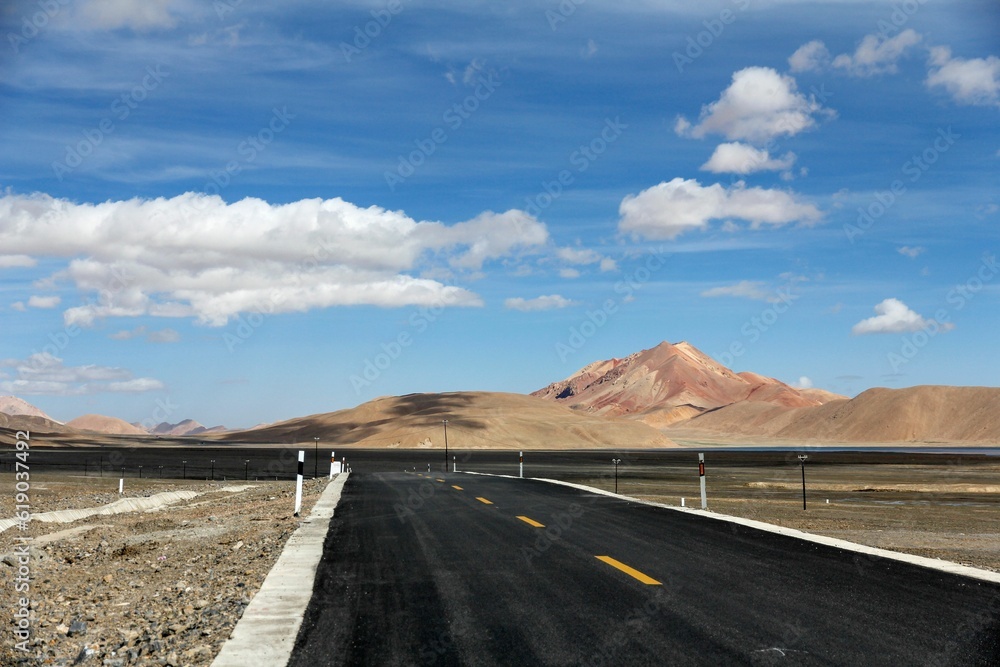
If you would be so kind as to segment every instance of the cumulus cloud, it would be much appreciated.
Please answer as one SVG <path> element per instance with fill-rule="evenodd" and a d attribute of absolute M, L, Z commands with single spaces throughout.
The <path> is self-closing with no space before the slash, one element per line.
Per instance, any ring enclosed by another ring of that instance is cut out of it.
<path fill-rule="evenodd" d="M 581 273 L 578 269 L 567 267 L 565 267 L 560 269 L 558 273 L 560 277 L 570 279 L 575 279 L 581 277 Z"/>
<path fill-rule="evenodd" d="M 43 309 L 51 309 L 57 307 L 61 302 L 61 298 L 58 296 L 31 296 L 28 300 L 27 305 L 32 308 Z"/>
<path fill-rule="evenodd" d="M 180 334 L 175 330 L 170 328 L 166 328 L 159 330 L 151 330 L 142 325 L 130 330 L 121 330 L 109 335 L 109 338 L 116 340 L 130 340 L 138 338 L 142 338 L 151 343 L 172 343 L 179 342 L 180 338 Z"/>
<path fill-rule="evenodd" d="M 563 247 L 556 249 L 555 254 L 556 258 L 568 264 L 575 265 L 590 265 L 597 264 L 602 272 L 612 271 L 617 269 L 617 263 L 613 259 L 606 257 L 591 249 L 583 248 Z M 576 271 L 573 277 L 578 276 L 580 272 Z"/>
<path fill-rule="evenodd" d="M 757 281 L 751 281 L 743 280 L 733 285 L 714 287 L 701 292 L 699 296 L 712 298 L 719 297 L 734 297 L 768 301 L 774 297 L 773 292 L 769 291 L 765 289 L 764 283 Z"/>
<path fill-rule="evenodd" d="M 953 57 L 949 48 L 945 47 L 931 48 L 930 67 L 926 81 L 927 88 L 942 87 L 957 103 L 972 105 L 1000 105 L 1000 58 L 991 55 L 985 58 L 964 59 Z"/>
<path fill-rule="evenodd" d="M 892 37 L 887 38 L 876 34 L 865 35 L 854 54 L 842 54 L 837 56 L 831 64 L 836 68 L 843 69 L 853 76 L 868 77 L 885 73 L 894 73 L 898 71 L 897 62 L 904 54 L 907 49 L 917 44 L 922 40 L 922 36 L 911 29 L 907 29 Z"/>
<path fill-rule="evenodd" d="M 168 199 L 112 201 L 96 204 L 79 204 L 45 195 L 0 197 L 0 247 L 14 255 L 67 259 L 66 267 L 45 279 L 47 284 L 73 283 L 90 301 L 64 311 L 65 322 L 88 327 L 100 318 L 141 316 L 192 317 L 206 325 L 220 326 L 241 312 L 297 312 L 340 305 L 374 305 L 386 307 L 426 305 L 480 306 L 481 298 L 464 288 L 410 275 L 426 269 L 449 267 L 459 270 L 478 271 L 488 262 L 539 250 L 549 239 L 546 226 L 522 211 L 488 212 L 454 225 L 413 220 L 401 212 L 374 207 L 362 208 L 340 199 L 308 199 L 281 205 L 251 198 L 228 204 L 219 197 L 189 193 Z"/>
<path fill-rule="evenodd" d="M 793 136 L 816 125 L 814 115 L 821 113 L 832 114 L 813 99 L 798 92 L 795 79 L 767 67 L 748 67 L 733 74 L 731 84 L 716 101 L 702 107 L 697 125 L 682 116 L 677 119 L 675 130 L 679 135 L 702 138 L 710 134 L 720 134 L 731 140 L 743 140 L 762 144 L 780 136 Z"/>
<path fill-rule="evenodd" d="M 112 392 L 134 393 L 164 389 L 163 383 L 153 378 L 134 378 L 128 369 L 94 365 L 66 366 L 61 359 L 47 352 L 33 354 L 24 360 L 10 359 L 0 360 L 0 368 L 11 368 L 16 374 L 16 379 L 0 381 L 0 391 L 18 395 L 57 395 L 68 396 Z"/>
<path fill-rule="evenodd" d="M 711 220 L 724 219 L 737 219 L 750 222 L 754 229 L 764 225 L 779 226 L 794 222 L 811 223 L 819 220 L 823 215 L 813 204 L 800 200 L 794 193 L 757 187 L 748 188 L 741 182 L 727 189 L 718 183 L 703 187 L 697 180 L 676 178 L 645 190 L 636 195 L 629 195 L 620 204 L 619 230 L 650 239 L 673 239 L 686 232 L 705 229 Z"/>
<path fill-rule="evenodd" d="M 772 158 L 767 149 L 758 149 L 750 145 L 738 142 L 720 144 L 706 163 L 701 166 L 701 170 L 716 173 L 733 173 L 743 175 L 761 171 L 779 171 L 788 169 L 795 163 L 796 155 L 790 151 L 780 158 Z"/>
<path fill-rule="evenodd" d="M 830 54 L 823 42 L 819 40 L 813 40 L 799 47 L 788 59 L 791 72 L 803 72 L 823 69 L 829 62 L 830 58 Z"/>
<path fill-rule="evenodd" d="M 889 298 L 878 304 L 874 308 L 876 315 L 855 324 L 851 331 L 855 335 L 915 332 L 937 324 L 934 320 L 928 319 L 923 317 L 911 309 L 899 299 Z M 951 323 L 946 323 L 938 325 L 941 330 L 947 331 L 955 327 Z"/>
<path fill-rule="evenodd" d="M 26 312 L 26 306 L 23 301 L 17 301 L 12 303 L 10 307 L 14 310 L 18 312 Z"/>
<path fill-rule="evenodd" d="M 902 246 L 897 249 L 898 253 L 910 258 L 914 259 L 927 250 L 923 247 L 917 246 Z"/>
<path fill-rule="evenodd" d="M 564 308 L 575 305 L 577 302 L 565 298 L 557 294 L 545 295 L 530 299 L 526 299 L 519 297 L 505 299 L 504 304 L 507 309 L 517 310 L 524 312 L 539 311 Z"/>

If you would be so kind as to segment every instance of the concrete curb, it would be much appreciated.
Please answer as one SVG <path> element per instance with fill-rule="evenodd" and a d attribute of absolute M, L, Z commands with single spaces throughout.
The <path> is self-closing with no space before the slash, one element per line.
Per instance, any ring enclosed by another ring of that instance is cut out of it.
<path fill-rule="evenodd" d="M 288 664 L 307 605 L 312 597 L 314 579 L 328 529 L 349 473 L 339 473 L 327 486 L 315 504 L 310 514 L 289 538 L 278 559 L 213 662 L 211 667 L 244 667 L 248 665 L 266 665 L 277 667 Z"/>
<path fill-rule="evenodd" d="M 716 520 L 737 524 L 756 529 L 871 556 L 885 558 L 994 583 L 1000 583 L 1000 573 L 943 560 L 902 553 L 869 546 L 758 521 L 691 508 L 674 506 L 640 499 L 611 492 L 584 485 L 546 478 L 525 478 L 560 485 L 628 501 L 696 515 Z M 487 473 L 466 473 L 511 478 L 518 479 L 508 475 L 494 475 Z"/>

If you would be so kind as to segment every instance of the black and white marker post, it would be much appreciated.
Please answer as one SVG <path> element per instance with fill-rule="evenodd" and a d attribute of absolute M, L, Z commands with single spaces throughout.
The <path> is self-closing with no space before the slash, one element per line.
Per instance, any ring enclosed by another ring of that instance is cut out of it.
<path fill-rule="evenodd" d="M 519 477 L 523 479 L 523 451 L 519 451 Z"/>
<path fill-rule="evenodd" d="M 705 475 L 704 453 L 699 453 L 699 473 L 700 481 L 701 503 L 701 510 L 707 510 L 706 482 Z"/>
<path fill-rule="evenodd" d="M 295 499 L 294 516 L 298 517 L 301 509 L 302 495 L 303 479 L 304 451 L 299 449 L 298 456 L 298 460 L 296 484 L 296 492 Z"/>
<path fill-rule="evenodd" d="M 331 479 L 335 473 L 336 463 L 335 455 L 335 451 L 332 451 L 330 461 L 330 474 L 329 479 Z"/>

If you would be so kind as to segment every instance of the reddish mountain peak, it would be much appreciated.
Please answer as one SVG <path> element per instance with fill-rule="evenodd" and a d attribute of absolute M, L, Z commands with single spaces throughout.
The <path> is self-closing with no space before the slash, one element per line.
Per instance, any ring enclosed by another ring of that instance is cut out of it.
<path fill-rule="evenodd" d="M 750 372 L 735 373 L 685 341 L 674 344 L 664 341 L 653 347 L 621 358 L 594 362 L 567 378 L 534 392 L 534 396 L 561 402 L 578 409 L 610 415 L 633 415 L 660 426 L 704 411 L 742 401 L 759 401 L 792 407 L 818 405 L 821 401 L 814 396 L 808 396 L 777 380 Z"/>

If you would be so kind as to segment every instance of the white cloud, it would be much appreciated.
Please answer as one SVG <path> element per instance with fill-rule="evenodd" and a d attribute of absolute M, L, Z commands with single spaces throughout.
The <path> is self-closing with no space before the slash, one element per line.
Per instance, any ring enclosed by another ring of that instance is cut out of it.
<path fill-rule="evenodd" d="M 719 297 L 734 297 L 768 301 L 773 298 L 774 294 L 764 288 L 764 283 L 757 281 L 750 281 L 744 280 L 733 285 L 714 287 L 701 292 L 699 296 L 712 298 Z"/>
<path fill-rule="evenodd" d="M 144 338 L 147 342 L 156 343 L 172 343 L 179 342 L 180 338 L 180 334 L 175 330 L 170 328 L 165 328 L 161 330 L 150 330 L 146 327 L 142 325 L 130 330 L 121 330 L 109 335 L 109 338 L 116 340 L 131 340 L 137 338 Z"/>
<path fill-rule="evenodd" d="M 171 28 L 177 24 L 176 13 L 181 3 L 177 0 L 78 0 L 79 4 L 76 14 L 78 20 L 77 24 L 90 29 L 107 30 L 122 28 L 129 28 L 140 31 Z"/>
<path fill-rule="evenodd" d="M 901 301 L 894 298 L 887 298 L 874 307 L 876 315 L 866 319 L 854 325 L 851 332 L 855 335 L 915 332 L 929 327 L 937 323 L 933 320 L 927 319 L 912 310 Z M 955 326 L 949 323 L 937 325 L 943 331 L 951 330 Z"/>
<path fill-rule="evenodd" d="M 795 79 L 766 67 L 748 67 L 733 74 L 731 84 L 716 101 L 703 107 L 697 125 L 692 125 L 686 118 L 678 117 L 674 130 L 680 135 L 701 138 L 711 134 L 720 134 L 731 140 L 745 140 L 755 143 L 763 143 L 780 136 L 793 136 L 815 125 L 814 113 L 832 114 L 813 99 L 798 93 Z"/>
<path fill-rule="evenodd" d="M 600 262 L 600 270 L 603 272 L 609 272 L 617 270 L 618 268 L 617 262 L 613 259 L 608 257 L 603 257 Z"/>
<path fill-rule="evenodd" d="M 24 360 L 8 359 L 0 360 L 0 367 L 15 369 L 17 379 L 0 381 L 0 390 L 16 395 L 81 395 L 108 392 L 140 392 L 164 389 L 163 383 L 153 378 L 133 378 L 131 372 L 123 368 L 89 365 L 72 367 L 64 365 L 63 360 L 48 353 L 35 353 Z"/>
<path fill-rule="evenodd" d="M 914 259 L 927 250 L 923 247 L 917 246 L 912 247 L 910 246 L 903 246 L 896 249 L 898 253 L 910 258 Z"/>
<path fill-rule="evenodd" d="M 20 312 L 26 312 L 26 305 L 21 301 L 16 301 L 11 304 L 11 309 Z"/>
<path fill-rule="evenodd" d="M 504 303 L 505 307 L 509 309 L 525 312 L 558 309 L 576 305 L 577 302 L 567 299 L 557 294 L 541 296 L 531 299 L 526 299 L 519 297 L 506 299 Z"/>
<path fill-rule="evenodd" d="M 798 380 L 790 385 L 794 388 L 799 389 L 809 389 L 814 386 L 813 382 L 809 377 L 805 376 L 800 376 Z"/>
<path fill-rule="evenodd" d="M 586 265 L 600 262 L 602 258 L 600 254 L 593 250 L 577 248 L 564 247 L 556 249 L 556 256 L 560 259 L 568 263 L 573 264 Z"/>
<path fill-rule="evenodd" d="M 596 43 L 593 39 L 588 39 L 587 43 L 583 49 L 581 49 L 581 55 L 584 59 L 588 59 L 598 52 L 598 47 Z"/>
<path fill-rule="evenodd" d="M 565 267 L 560 269 L 558 273 L 560 277 L 568 279 L 575 279 L 580 277 L 581 273 L 578 269 Z"/>
<path fill-rule="evenodd" d="M 946 47 L 936 47 L 931 50 L 930 67 L 925 84 L 930 88 L 943 87 L 957 103 L 972 105 L 1000 105 L 1000 58 L 991 55 L 985 58 L 964 59 L 952 57 L 950 49 Z"/>
<path fill-rule="evenodd" d="M 772 158 L 767 149 L 758 149 L 746 144 L 738 142 L 720 144 L 706 163 L 701 166 L 701 170 L 716 173 L 732 173 L 744 175 L 759 171 L 775 171 L 788 170 L 794 163 L 797 157 L 790 151 L 780 158 Z"/>
<path fill-rule="evenodd" d="M 830 54 L 823 42 L 819 40 L 813 40 L 799 47 L 788 59 L 789 66 L 792 72 L 803 72 L 823 69 L 829 62 L 830 58 Z"/>
<path fill-rule="evenodd" d="M 35 266 L 37 262 L 34 258 L 24 255 L 0 255 L 0 269 L 9 268 L 30 268 Z"/>
<path fill-rule="evenodd" d="M 361 208 L 340 199 L 309 199 L 280 205 L 250 198 L 227 204 L 219 197 L 189 193 L 169 199 L 111 201 L 98 204 L 78 204 L 44 195 L 0 197 L 0 247 L 14 255 L 68 259 L 66 267 L 45 279 L 47 284 L 69 281 L 92 300 L 64 312 L 65 322 L 86 326 L 101 318 L 123 316 L 196 317 L 200 323 L 220 326 L 241 312 L 297 312 L 340 305 L 374 305 L 386 307 L 423 305 L 482 306 L 479 296 L 463 288 L 410 274 L 443 266 L 478 272 L 486 262 L 537 251 L 549 242 L 547 227 L 523 211 L 485 212 L 470 220 L 451 225 L 413 220 L 401 212 L 374 207 Z"/>
<path fill-rule="evenodd" d="M 843 54 L 837 56 L 832 63 L 834 67 L 843 69 L 853 76 L 866 77 L 886 73 L 894 73 L 898 71 L 897 62 L 904 54 L 907 49 L 917 44 L 922 40 L 922 36 L 910 28 L 888 39 L 877 34 L 869 34 L 864 37 L 853 55 Z"/>
<path fill-rule="evenodd" d="M 31 308 L 44 309 L 51 309 L 57 307 L 61 302 L 61 298 L 58 296 L 31 296 L 26 304 Z"/>
<path fill-rule="evenodd" d="M 619 230 L 652 239 L 673 239 L 685 232 L 704 229 L 711 220 L 731 218 L 748 221 L 754 229 L 766 225 L 778 226 L 794 222 L 810 223 L 818 221 L 823 215 L 814 205 L 800 200 L 793 193 L 756 187 L 748 188 L 741 182 L 728 189 L 719 184 L 703 186 L 696 180 L 677 178 L 661 183 L 637 194 L 627 196 L 620 204 Z"/>

